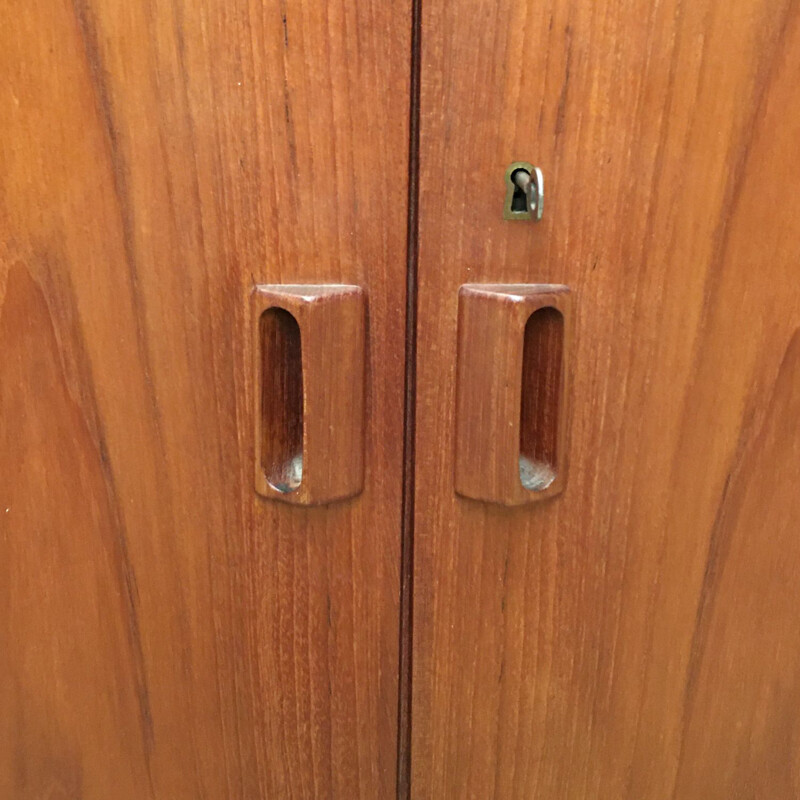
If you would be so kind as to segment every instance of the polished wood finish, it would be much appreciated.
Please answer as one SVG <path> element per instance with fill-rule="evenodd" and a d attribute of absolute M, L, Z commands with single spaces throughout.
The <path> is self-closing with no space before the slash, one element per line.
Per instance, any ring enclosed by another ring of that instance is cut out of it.
<path fill-rule="evenodd" d="M 796 799 L 800 794 L 800 614 L 798 384 L 800 216 L 792 199 L 800 179 L 800 6 L 792 0 L 757 0 L 751 3 L 616 1 L 431 0 L 423 3 L 414 631 L 412 793 L 416 799 L 659 800 Z M 553 501 L 511 509 L 461 498 L 454 491 L 457 295 L 461 283 L 567 283 L 577 296 L 569 367 L 573 383 L 569 482 Z M 520 158 L 543 167 L 547 195 L 542 222 L 502 221 L 505 169 Z"/>
<path fill-rule="evenodd" d="M 549 498 L 562 492 L 566 479 L 567 451 L 568 386 L 566 381 L 571 330 L 570 294 L 567 286 L 467 284 L 459 289 L 458 352 L 455 433 L 455 490 L 465 497 L 512 506 Z"/>
<path fill-rule="evenodd" d="M 257 284 L 251 293 L 255 386 L 255 488 L 261 495 L 302 505 L 323 504 L 357 495 L 364 486 L 364 443 L 365 296 L 360 287 L 339 285 L 270 286 Z"/>
<path fill-rule="evenodd" d="M 35 0 L 5 5 L 0 41 L 0 695 L 0 798 L 138 799 L 392 798 L 395 786 L 405 284 L 409 2 L 361 4 L 317 0 L 139 3 L 99 0 L 58 3 Z M 317 509 L 266 501 L 253 490 L 254 378 L 248 295 L 254 283 L 359 284 L 369 296 L 364 492 L 355 499 Z"/>

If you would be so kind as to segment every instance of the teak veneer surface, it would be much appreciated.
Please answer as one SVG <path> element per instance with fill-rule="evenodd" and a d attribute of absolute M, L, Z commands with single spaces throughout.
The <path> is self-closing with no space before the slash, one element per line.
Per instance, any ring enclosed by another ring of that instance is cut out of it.
<path fill-rule="evenodd" d="M 3 2 L 0 36 L 0 716 L 0 798 L 90 800 L 309 798 L 386 798 L 395 792 L 398 667 L 398 612 L 401 508 L 410 3 L 353 3 L 342 0 L 120 2 L 116 0 Z M 256 496 L 253 484 L 253 362 L 250 350 L 249 294 L 255 283 L 341 283 L 362 286 L 369 300 L 364 491 L 352 500 L 317 508 L 293 507 Z"/>
<path fill-rule="evenodd" d="M 585 800 L 800 798 L 800 434 L 798 427 L 800 372 L 800 220 L 795 201 L 800 171 L 800 5 L 792 0 L 746 2 L 619 0 L 516 2 L 509 0 L 424 0 L 423 7 L 420 181 L 412 751 L 412 796 L 418 800 Z M 458 288 L 465 283 L 562 283 L 574 292 L 569 472 L 563 493 L 549 501 L 512 509 L 458 497 L 453 489 Z M 502 220 L 505 170 L 517 160 L 543 168 L 546 199 L 541 223 Z"/>

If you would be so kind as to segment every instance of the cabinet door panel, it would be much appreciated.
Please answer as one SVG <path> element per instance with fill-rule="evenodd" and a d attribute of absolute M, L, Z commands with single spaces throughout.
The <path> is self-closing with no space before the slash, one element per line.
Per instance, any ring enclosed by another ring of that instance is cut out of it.
<path fill-rule="evenodd" d="M 128 798 L 391 797 L 395 786 L 407 161 L 409 2 L 367 4 L 320 0 L 126 3 L 110 0 L 56 2 L 5 3 L 0 48 L 0 697 L 0 797 Z M 254 283 L 343 283 L 363 287 L 368 304 L 366 480 L 359 497 L 316 508 L 293 507 L 256 496 L 253 481 L 255 415 L 249 293 Z"/>
<path fill-rule="evenodd" d="M 800 178 L 800 21 L 797 4 L 787 0 L 668 2 L 436 0 L 423 3 L 419 240 L 412 768 L 412 795 L 417 798 L 792 798 L 800 795 L 799 618 L 793 609 L 800 594 L 798 363 L 800 219 L 790 198 Z M 571 378 L 569 473 L 565 492 L 552 500 L 514 508 L 457 497 L 453 485 L 458 289 L 466 283 L 559 283 L 571 287 L 574 337 L 566 363 Z M 503 220 L 505 170 L 515 161 L 528 161 L 544 169 L 546 202 L 542 222 Z"/>

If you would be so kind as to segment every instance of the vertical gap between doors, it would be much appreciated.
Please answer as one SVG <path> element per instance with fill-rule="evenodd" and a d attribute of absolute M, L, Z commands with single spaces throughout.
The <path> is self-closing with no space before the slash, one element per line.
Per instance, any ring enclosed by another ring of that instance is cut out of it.
<path fill-rule="evenodd" d="M 403 474 L 401 540 L 399 656 L 397 767 L 397 800 L 410 800 L 411 760 L 413 585 L 414 504 L 415 500 L 415 444 L 416 396 L 418 223 L 420 126 L 421 22 L 422 0 L 412 0 L 410 71 L 408 190 L 406 297 L 404 419 Z"/>

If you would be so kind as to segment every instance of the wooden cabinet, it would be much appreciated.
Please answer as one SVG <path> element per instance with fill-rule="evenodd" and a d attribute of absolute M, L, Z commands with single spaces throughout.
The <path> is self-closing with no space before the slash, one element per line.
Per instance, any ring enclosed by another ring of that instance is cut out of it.
<path fill-rule="evenodd" d="M 86 800 L 311 798 L 720 800 L 800 797 L 800 221 L 793 195 L 800 178 L 800 16 L 794 2 L 490 0 L 148 2 L 6 3 L 0 56 L 0 798 Z M 476 334 L 459 338 L 459 295 L 542 284 L 569 289 L 562 323 L 508 324 L 502 301 L 489 338 L 482 310 Z M 507 170 L 518 161 L 542 168 L 546 192 L 542 221 L 503 219 Z M 332 452 L 323 481 L 282 503 L 296 475 L 257 473 L 275 441 L 312 476 L 309 453 Z M 554 466 L 558 491 L 533 503 L 507 481 L 517 455 Z M 313 326 L 300 285 L 359 302 Z M 300 321 L 261 328 L 256 290 Z M 484 433 L 482 419 L 499 431 L 459 449 L 456 433 Z M 482 386 L 496 413 L 469 401 Z M 497 482 L 481 493 L 482 463 Z"/>

